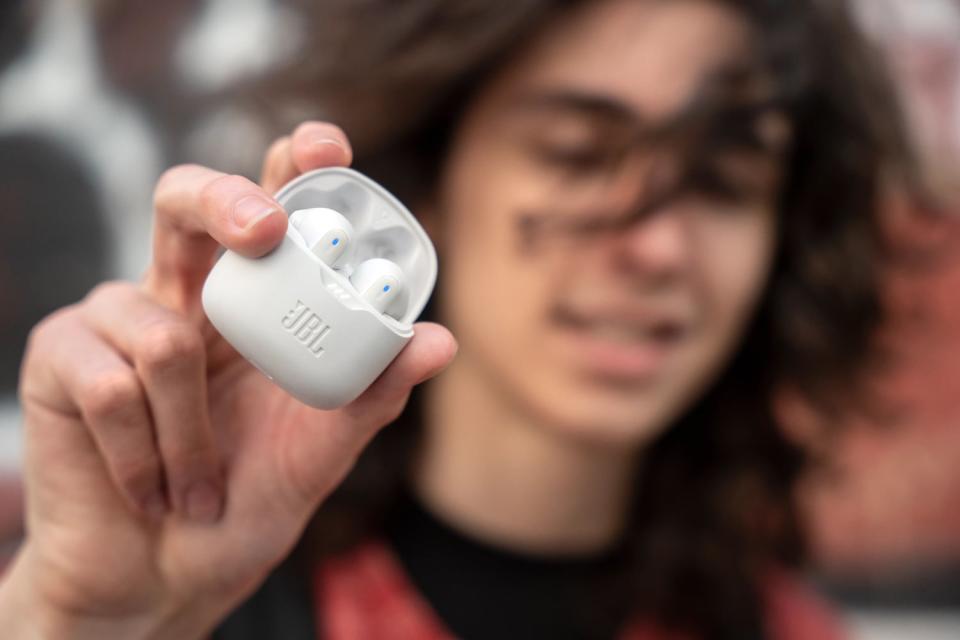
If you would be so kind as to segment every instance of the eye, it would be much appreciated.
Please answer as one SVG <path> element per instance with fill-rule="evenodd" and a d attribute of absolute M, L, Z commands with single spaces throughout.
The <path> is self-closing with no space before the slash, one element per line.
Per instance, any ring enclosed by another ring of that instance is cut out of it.
<path fill-rule="evenodd" d="M 576 145 L 540 143 L 534 145 L 533 150 L 537 161 L 548 167 L 564 171 L 578 173 L 589 173 L 607 170 L 616 163 L 619 154 L 608 148 L 597 145 Z"/>
<path fill-rule="evenodd" d="M 734 176 L 728 171 L 723 171 L 719 167 L 707 164 L 691 169 L 687 176 L 685 192 L 693 196 L 711 202 L 726 205 L 738 205 L 749 204 L 761 199 L 767 194 L 767 190 L 755 181 L 747 179 L 742 176 Z"/>

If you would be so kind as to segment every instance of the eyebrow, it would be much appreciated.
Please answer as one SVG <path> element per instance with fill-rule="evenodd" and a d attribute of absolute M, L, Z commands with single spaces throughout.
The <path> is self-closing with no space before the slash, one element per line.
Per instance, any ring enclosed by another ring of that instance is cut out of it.
<path fill-rule="evenodd" d="M 569 112 L 628 125 L 638 126 L 644 123 L 644 118 L 635 110 L 625 103 L 609 96 L 585 91 L 566 89 L 553 89 L 523 94 L 516 102 L 516 106 L 521 109 L 542 110 L 546 111 Z"/>

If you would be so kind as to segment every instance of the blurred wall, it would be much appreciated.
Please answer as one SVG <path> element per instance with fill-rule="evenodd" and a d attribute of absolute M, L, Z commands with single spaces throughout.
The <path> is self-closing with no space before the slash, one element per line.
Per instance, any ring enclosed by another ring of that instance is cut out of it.
<path fill-rule="evenodd" d="M 96 283 L 109 278 L 138 279 L 149 261 L 152 190 L 163 168 L 180 162 L 199 162 L 256 178 L 264 148 L 280 132 L 268 129 L 262 118 L 239 107 L 235 94 L 246 79 L 290 58 L 300 39 L 299 22 L 283 2 L 268 0 L 10 0 L 0 4 L 0 220 L 4 225 L 0 251 L 0 469 L 16 469 L 19 463 L 19 412 L 15 400 L 15 378 L 28 329 L 52 310 L 80 299 Z"/>
<path fill-rule="evenodd" d="M 917 607 L 960 607 L 960 294 L 960 56 L 960 3 L 949 0 L 863 0 L 858 4 L 863 22 L 883 47 L 898 83 L 929 182 L 946 203 L 940 219 L 916 219 L 903 203 L 890 202 L 893 223 L 889 232 L 897 248 L 920 253 L 922 260 L 908 260 L 889 269 L 887 300 L 892 315 L 879 339 L 892 356 L 889 368 L 875 377 L 884 419 L 853 419 L 840 437 L 827 443 L 835 467 L 828 473 L 813 474 L 804 490 L 815 550 L 824 573 L 838 590 L 866 603 L 912 603 Z M 815 423 L 818 417 L 798 411 L 794 419 Z"/>

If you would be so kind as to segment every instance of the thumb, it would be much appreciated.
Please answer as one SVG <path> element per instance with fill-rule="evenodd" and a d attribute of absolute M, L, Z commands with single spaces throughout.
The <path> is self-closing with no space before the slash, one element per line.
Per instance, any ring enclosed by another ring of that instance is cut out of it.
<path fill-rule="evenodd" d="M 412 387 L 437 375 L 447 367 L 455 356 L 458 346 L 454 337 L 445 327 L 435 323 L 422 322 L 415 325 L 415 336 L 399 355 L 364 393 L 343 409 L 345 415 L 354 421 L 362 423 L 373 423 L 374 429 L 394 420 L 402 411 Z"/>
<path fill-rule="evenodd" d="M 364 447 L 383 426 L 395 420 L 401 413 L 414 386 L 438 374 L 450 364 L 457 351 L 457 342 L 446 328 L 434 323 L 417 323 L 415 327 L 415 335 L 402 351 L 369 388 L 355 400 L 341 409 L 331 412 L 322 412 L 335 419 L 301 421 L 287 458 L 302 497 L 310 508 L 315 506 L 347 472 Z"/>

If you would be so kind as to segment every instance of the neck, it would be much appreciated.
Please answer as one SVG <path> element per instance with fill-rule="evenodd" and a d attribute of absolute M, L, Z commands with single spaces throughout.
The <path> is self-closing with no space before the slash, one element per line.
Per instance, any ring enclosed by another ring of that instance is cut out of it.
<path fill-rule="evenodd" d="M 537 554 L 583 554 L 604 550 L 617 542 L 626 523 L 636 462 L 636 453 L 579 441 L 553 425 L 542 423 L 514 404 L 465 358 L 460 358 L 428 388 L 425 406 L 425 438 L 414 476 L 416 492 L 429 509 L 452 525 L 484 541 L 518 551 Z"/>

